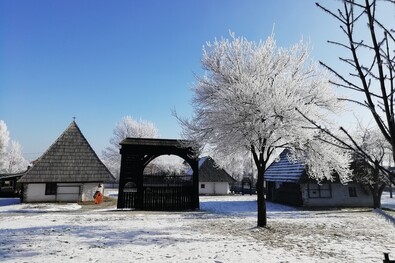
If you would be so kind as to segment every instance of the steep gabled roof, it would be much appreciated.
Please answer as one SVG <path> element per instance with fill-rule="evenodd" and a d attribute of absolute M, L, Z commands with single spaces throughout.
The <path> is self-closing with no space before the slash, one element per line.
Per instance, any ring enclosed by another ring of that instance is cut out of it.
<path fill-rule="evenodd" d="M 115 180 L 110 172 L 98 157 L 85 138 L 74 120 L 65 131 L 60 136 L 26 173 L 19 181 L 23 183 L 65 182 L 102 182 Z"/>
<path fill-rule="evenodd" d="M 305 169 L 305 165 L 301 162 L 293 162 L 289 161 L 287 157 L 288 151 L 284 150 L 279 156 L 280 160 L 278 162 L 274 162 L 269 166 L 265 172 L 265 181 L 288 182 L 296 183 L 300 181 L 300 180 L 306 173 Z"/>
<path fill-rule="evenodd" d="M 199 172 L 199 181 L 202 182 L 224 182 L 233 183 L 237 181 L 232 177 L 223 169 L 219 167 L 211 157 L 201 157 L 199 160 L 198 164 Z M 189 173 L 192 174 L 192 171 L 188 171 L 187 174 Z"/>

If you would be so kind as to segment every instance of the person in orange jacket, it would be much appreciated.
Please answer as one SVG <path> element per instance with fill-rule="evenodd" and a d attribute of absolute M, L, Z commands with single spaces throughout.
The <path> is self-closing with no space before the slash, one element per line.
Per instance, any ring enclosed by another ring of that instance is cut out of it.
<path fill-rule="evenodd" d="M 101 183 L 100 185 L 99 183 L 98 188 L 95 193 L 93 197 L 94 198 L 94 202 L 95 204 L 99 204 L 101 203 L 103 199 L 102 188 Z"/>

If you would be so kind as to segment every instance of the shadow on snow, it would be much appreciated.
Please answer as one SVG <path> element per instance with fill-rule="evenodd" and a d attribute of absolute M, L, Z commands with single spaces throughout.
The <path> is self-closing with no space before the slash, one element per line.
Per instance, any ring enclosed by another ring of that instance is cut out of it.
<path fill-rule="evenodd" d="M 151 245 L 163 247 L 167 247 L 177 243 L 189 243 L 199 240 L 190 235 L 183 237 L 172 237 L 171 234 L 175 232 L 181 232 L 184 230 L 176 227 L 172 228 L 162 228 L 159 230 L 151 230 L 148 226 L 146 230 L 141 228 L 135 229 L 111 229 L 111 226 L 103 227 L 103 225 L 99 226 L 87 226 L 67 224 L 59 224 L 59 225 L 40 227 L 32 227 L 13 229 L 0 229 L 0 261 L 10 259 L 16 260 L 41 255 L 39 254 L 52 255 L 56 255 L 65 251 L 69 247 L 87 251 L 91 249 L 100 248 L 115 248 L 122 245 L 129 244 L 136 246 L 144 246 Z M 40 247 L 40 240 L 46 240 L 53 239 L 51 247 Z M 100 216 L 93 221 L 101 222 Z M 73 240 L 73 236 L 79 239 L 77 241 Z M 122 224 L 122 220 L 118 223 Z"/>
<path fill-rule="evenodd" d="M 209 213 L 216 217 L 226 216 L 245 217 L 257 217 L 257 200 L 238 200 L 233 200 L 231 201 L 204 201 L 200 203 L 200 207 L 202 212 Z M 267 212 L 267 217 L 276 216 L 285 216 L 290 215 L 295 216 L 295 212 L 299 212 L 301 211 L 297 208 L 289 206 L 270 202 L 266 202 Z"/>

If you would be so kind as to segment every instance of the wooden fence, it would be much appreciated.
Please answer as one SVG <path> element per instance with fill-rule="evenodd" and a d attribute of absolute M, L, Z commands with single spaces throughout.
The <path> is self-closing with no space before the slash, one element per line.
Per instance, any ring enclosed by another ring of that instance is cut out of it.
<path fill-rule="evenodd" d="M 144 178 L 143 195 L 138 195 L 136 187 L 134 191 L 125 191 L 122 196 L 123 200 L 124 208 L 133 208 L 145 210 L 182 210 L 193 209 L 193 188 L 192 181 L 186 180 L 183 178 L 174 178 L 168 177 L 163 180 L 163 178 L 157 178 L 150 177 Z M 138 196 L 142 196 L 142 202 L 138 202 Z M 142 207 L 138 207 L 140 203 Z"/>
<path fill-rule="evenodd" d="M 192 205 L 192 196 L 193 190 L 191 186 L 172 186 L 166 187 L 160 186 L 162 187 L 144 187 L 143 210 L 184 210 L 193 208 Z"/>
<path fill-rule="evenodd" d="M 136 206 L 137 192 L 124 192 L 122 197 L 124 202 L 124 207 L 122 208 L 136 208 Z M 118 198 L 120 198 L 119 196 Z"/>

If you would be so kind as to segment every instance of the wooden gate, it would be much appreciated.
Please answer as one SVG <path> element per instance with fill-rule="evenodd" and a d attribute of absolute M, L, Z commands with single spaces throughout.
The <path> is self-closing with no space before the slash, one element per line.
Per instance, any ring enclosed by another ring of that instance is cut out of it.
<path fill-rule="evenodd" d="M 191 195 L 192 187 L 188 186 L 186 187 L 180 186 L 182 187 L 144 187 L 144 192 L 142 206 L 142 210 L 169 210 L 167 211 L 176 210 L 184 210 L 191 209 L 192 205 L 192 200 Z M 137 200 L 137 192 L 124 192 L 122 197 L 118 197 L 123 199 L 124 208 L 132 209 L 136 208 Z"/>
<path fill-rule="evenodd" d="M 143 210 L 184 210 L 193 208 L 192 199 L 193 185 L 191 180 L 189 178 L 177 176 L 152 176 L 148 175 L 144 176 L 143 192 L 141 205 Z M 138 208 L 138 197 L 137 192 L 133 189 L 125 189 L 121 198 L 123 198 L 124 208 Z"/>
<path fill-rule="evenodd" d="M 198 162 L 197 155 L 190 145 L 194 145 L 194 143 L 189 141 L 166 139 L 134 138 L 127 138 L 121 142 L 121 164 L 119 184 L 119 192 L 117 208 L 132 208 L 144 210 L 174 210 L 199 209 L 199 191 L 198 184 L 199 180 L 198 171 Z M 156 175 L 152 176 L 143 174 L 145 168 L 152 160 L 162 155 L 175 155 L 183 159 L 191 168 L 192 173 L 174 176 L 160 176 Z"/>
<path fill-rule="evenodd" d="M 136 203 L 137 193 L 135 192 L 124 192 L 122 196 L 117 198 L 123 198 L 124 208 L 130 208 L 128 209 L 136 208 Z"/>
<path fill-rule="evenodd" d="M 184 210 L 192 208 L 192 200 L 191 196 L 192 186 L 171 186 L 169 187 L 144 187 L 143 209 L 148 210 Z"/>

